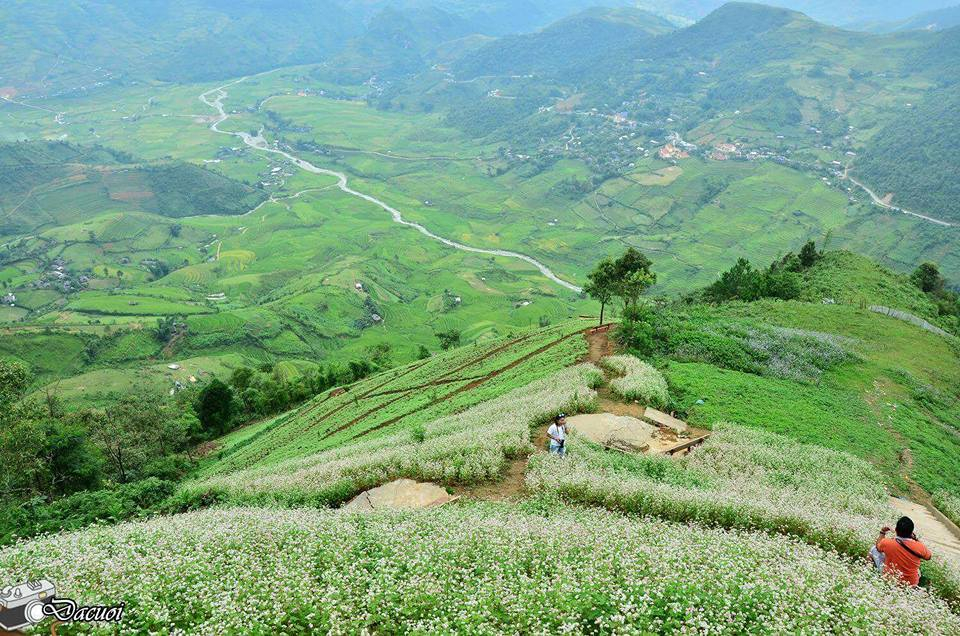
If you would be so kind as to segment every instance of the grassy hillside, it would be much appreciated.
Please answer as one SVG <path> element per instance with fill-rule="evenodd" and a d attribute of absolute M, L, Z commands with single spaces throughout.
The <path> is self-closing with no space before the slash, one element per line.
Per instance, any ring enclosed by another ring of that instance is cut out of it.
<path fill-rule="evenodd" d="M 84 221 L 108 211 L 140 211 L 173 218 L 203 214 L 235 215 L 245 213 L 264 199 L 265 195 L 252 187 L 197 166 L 181 163 L 146 165 L 136 164 L 130 155 L 98 147 L 85 147 L 59 143 L 32 142 L 0 145 L 0 237 L 31 233 L 42 229 L 65 226 Z"/>
<path fill-rule="evenodd" d="M 931 591 L 908 590 L 869 572 L 861 557 L 880 526 L 894 517 L 886 494 L 913 479 L 960 493 L 956 463 L 937 463 L 926 447 L 953 458 L 960 449 L 947 449 L 949 420 L 934 423 L 935 393 L 960 387 L 956 351 L 947 341 L 910 325 L 845 305 L 762 303 L 676 308 L 715 342 L 767 323 L 792 338 L 828 335 L 855 353 L 825 364 L 819 379 L 784 379 L 759 370 L 734 372 L 721 360 L 689 362 L 690 350 L 652 359 L 669 381 L 669 400 L 693 421 L 714 430 L 711 438 L 684 458 L 671 458 L 610 451 L 574 433 L 564 460 L 547 455 L 541 448 L 543 424 L 554 414 L 625 408 L 606 388 L 616 376 L 582 360 L 601 361 L 604 334 L 583 337 L 584 321 L 524 332 L 486 346 L 470 346 L 387 371 L 317 398 L 277 418 L 237 430 L 222 439 L 163 509 L 170 511 L 219 503 L 218 508 L 41 538 L 0 549 L 0 571 L 54 579 L 64 591 L 84 600 L 121 594 L 134 630 L 167 623 L 192 632 L 220 631 L 269 599 L 271 610 L 255 614 L 262 625 L 304 630 L 383 628 L 399 633 L 462 628 L 465 620 L 476 629 L 591 630 L 598 624 L 655 631 L 719 627 L 737 632 L 819 630 L 909 631 L 922 624 L 924 633 L 947 634 L 959 630 L 960 569 L 941 555 L 924 568 Z M 358 513 L 330 510 L 362 490 L 401 477 L 435 481 L 462 497 L 438 510 Z M 202 591 L 180 603 L 183 578 L 204 582 L 215 576 L 232 582 L 214 596 Z M 125 557 L 106 569 L 98 555 L 119 550 Z M 267 591 L 279 586 L 299 590 L 278 601 Z M 908 391 L 923 384 L 926 397 Z M 762 347 L 759 334 L 748 341 Z"/>

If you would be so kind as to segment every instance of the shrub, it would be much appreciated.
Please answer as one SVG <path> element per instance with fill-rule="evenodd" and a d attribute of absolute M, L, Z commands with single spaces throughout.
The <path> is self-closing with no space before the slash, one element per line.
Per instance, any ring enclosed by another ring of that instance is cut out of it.
<path fill-rule="evenodd" d="M 99 521 L 115 522 L 150 513 L 156 510 L 175 491 L 176 483 L 152 477 L 144 480 L 122 485 L 116 488 L 82 492 L 49 502 L 39 497 L 17 505 L 10 505 L 0 511 L 0 545 L 10 543 L 19 538 L 32 536 L 43 533 L 77 529 Z"/>
<path fill-rule="evenodd" d="M 945 491 L 940 491 L 933 496 L 934 505 L 949 519 L 955 524 L 960 525 L 960 498 L 956 497 Z"/>
<path fill-rule="evenodd" d="M 669 401 L 668 387 L 663 375 L 654 367 L 631 356 L 610 356 L 602 360 L 601 364 L 606 368 L 623 376 L 610 381 L 610 389 L 623 399 L 639 401 L 659 407 L 665 407 Z"/>

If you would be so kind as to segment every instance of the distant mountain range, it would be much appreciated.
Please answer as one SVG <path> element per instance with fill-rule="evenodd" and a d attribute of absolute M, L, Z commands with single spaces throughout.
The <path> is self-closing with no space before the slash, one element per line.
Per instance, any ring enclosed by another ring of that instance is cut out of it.
<path fill-rule="evenodd" d="M 905 2 L 901 0 L 763 0 L 763 4 L 782 7 L 802 12 L 817 20 L 838 26 L 846 26 L 869 23 L 890 22 L 905 20 L 922 12 L 934 11 L 956 4 L 956 0 L 912 0 Z M 672 15 L 683 19 L 698 20 L 723 5 L 725 0 L 640 0 L 636 6 L 664 15 Z"/>
<path fill-rule="evenodd" d="M 960 188 L 951 175 L 960 158 L 957 108 L 950 107 L 960 101 L 960 29 L 938 32 L 910 31 L 882 36 L 827 26 L 795 11 L 749 3 L 729 3 L 687 28 L 676 28 L 658 16 L 633 9 L 589 10 L 559 21 L 538 32 L 499 38 L 463 54 L 449 66 L 456 83 L 479 78 L 531 77 L 512 102 L 480 100 L 461 83 L 445 84 L 431 91 L 419 80 L 406 87 L 411 94 L 428 95 L 435 108 L 452 112 L 450 122 L 476 134 L 499 134 L 512 139 L 529 136 L 542 119 L 535 114 L 552 91 L 575 96 L 579 110 L 628 110 L 644 121 L 670 116 L 669 130 L 703 136 L 703 122 L 736 111 L 746 127 L 795 142 L 816 130 L 823 145 L 852 143 L 847 138 L 851 126 L 875 132 L 864 135 L 865 146 L 856 148 L 854 168 L 883 192 L 896 192 L 896 202 L 951 219 L 960 219 Z"/>
<path fill-rule="evenodd" d="M 894 21 L 886 21 L 867 23 L 861 26 L 866 30 L 881 33 L 886 33 L 913 30 L 919 30 L 940 31 L 960 26 L 960 5 L 937 10 L 924 12 L 904 20 Z"/>
<path fill-rule="evenodd" d="M 494 35 L 531 31 L 595 3 L 590 0 L 491 0 L 480 3 L 458 0 L 270 0 L 64 0 L 55 4 L 40 0 L 10 0 L 0 8 L 0 91 L 45 95 L 81 91 L 119 78 L 187 82 L 234 77 L 289 65 L 319 62 L 334 56 L 399 57 L 393 70 L 408 71 L 416 64 L 418 55 L 452 38 L 475 33 Z M 606 0 L 607 5 L 624 5 L 623 0 Z"/>

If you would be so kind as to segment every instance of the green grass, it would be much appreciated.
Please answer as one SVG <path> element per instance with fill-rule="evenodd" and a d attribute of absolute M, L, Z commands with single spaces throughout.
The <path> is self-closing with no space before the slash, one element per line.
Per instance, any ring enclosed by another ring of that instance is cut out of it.
<path fill-rule="evenodd" d="M 347 359 L 382 341 L 393 345 L 395 361 L 412 360 L 421 345 L 436 350 L 435 331 L 457 328 L 468 342 L 501 336 L 513 329 L 597 312 L 596 305 L 552 284 L 523 262 L 454 251 L 392 222 L 385 211 L 329 188 L 332 179 L 293 169 L 293 176 L 267 187 L 278 200 L 245 217 L 204 216 L 169 219 L 144 211 L 140 201 L 86 204 L 28 243 L 34 265 L 4 265 L 2 276 L 14 283 L 30 314 L 5 312 L 0 318 L 37 323 L 144 325 L 163 315 L 189 314 L 190 334 L 179 346 L 178 355 L 199 356 L 240 352 L 262 359 Z M 813 175 L 769 163 L 686 160 L 669 180 L 638 178 L 670 167 L 657 159 L 639 159 L 629 176 L 607 180 L 594 191 L 570 197 L 556 187 L 568 178 L 586 179 L 592 172 L 583 161 L 567 158 L 539 169 L 523 162 L 509 166 L 497 154 L 498 144 L 472 139 L 442 123 L 442 115 L 378 110 L 361 102 L 297 96 L 298 78 L 311 69 L 296 68 L 258 76 L 228 87 L 227 108 L 243 114 L 223 127 L 242 129 L 265 122 L 265 115 L 244 110 L 270 94 L 269 108 L 311 131 L 285 134 L 287 142 L 312 142 L 333 149 L 332 155 L 301 154 L 312 162 L 347 172 L 355 188 L 379 197 L 439 234 L 473 245 L 516 250 L 537 257 L 569 281 L 579 282 L 597 259 L 635 245 L 653 258 L 663 292 L 684 291 L 709 282 L 741 253 L 761 262 L 830 231 L 832 244 L 859 248 L 899 269 L 910 269 L 920 258 L 937 258 L 949 276 L 959 266 L 943 248 L 953 240 L 949 230 L 935 236 L 912 221 L 848 204 L 846 195 Z M 218 154 L 239 141 L 210 132 L 207 120 L 176 115 L 206 115 L 196 96 L 212 85 L 109 88 L 72 106 L 63 130 L 38 116 L 0 124 L 0 133 L 19 127 L 27 137 L 51 137 L 66 132 L 74 142 L 102 143 L 151 160 L 220 161 L 207 166 L 230 178 L 257 183 L 275 166 L 291 171 L 282 159 L 243 149 L 238 153 Z M 41 261 L 63 256 L 72 272 L 90 275 L 90 291 L 67 296 L 54 290 L 29 291 Z M 384 319 L 378 328 L 355 327 L 367 312 L 353 284 L 362 281 Z M 173 272 L 156 282 L 143 261 L 163 260 Z M 117 180 L 141 178 L 112 172 L 107 187 L 131 190 Z M 448 310 L 442 301 L 445 290 L 462 298 L 462 305 Z M 207 303 L 205 296 L 223 293 L 225 298 Z M 67 203 L 50 199 L 48 204 L 59 210 Z M 846 303 L 847 292 L 829 289 Z M 119 286 L 121 296 L 104 294 Z M 360 96 L 363 87 L 346 87 Z M 312 188 L 297 198 L 282 198 Z M 903 237 L 922 236 L 909 244 Z"/>
<path fill-rule="evenodd" d="M 666 375 L 671 385 L 682 396 L 678 402 L 687 412 L 689 421 L 697 426 L 710 427 L 715 421 L 728 421 L 751 427 L 783 434 L 798 440 L 852 453 L 870 461 L 882 468 L 888 479 L 895 481 L 897 477 L 899 447 L 892 435 L 876 425 L 874 412 L 857 392 L 822 385 L 816 386 L 722 369 L 699 363 L 671 363 L 666 369 Z"/>
<path fill-rule="evenodd" d="M 584 321 L 573 321 L 543 330 L 528 331 L 509 338 L 466 347 L 375 375 L 352 386 L 340 396 L 322 395 L 296 409 L 259 427 L 240 443 L 229 437 L 209 464 L 201 470 L 201 475 L 212 475 L 242 468 L 271 465 L 339 447 L 358 439 L 372 439 L 396 434 L 466 409 L 542 378 L 572 364 L 586 353 L 586 343 L 578 332 L 587 326 Z"/>
<path fill-rule="evenodd" d="M 127 295 L 107 295 L 92 293 L 82 293 L 69 303 L 68 309 L 79 312 L 96 314 L 117 315 L 151 316 L 170 315 L 186 315 L 212 312 L 210 308 L 201 305 L 180 303 L 147 296 Z"/>

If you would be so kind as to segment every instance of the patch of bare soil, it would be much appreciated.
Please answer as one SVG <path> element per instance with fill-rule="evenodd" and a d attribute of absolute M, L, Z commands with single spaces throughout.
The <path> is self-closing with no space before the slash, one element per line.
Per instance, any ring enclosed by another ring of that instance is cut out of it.
<path fill-rule="evenodd" d="M 490 501 L 500 502 L 522 497 L 525 491 L 525 473 L 529 458 L 522 458 L 510 461 L 504 476 L 499 481 L 483 484 L 458 487 L 453 489 L 456 496 L 469 500 Z"/>
<path fill-rule="evenodd" d="M 613 325 L 610 324 L 585 331 L 585 335 L 588 345 L 588 352 L 584 360 L 581 360 L 597 364 L 602 358 L 613 355 L 615 352 L 613 344 L 609 337 L 609 333 Z"/>

